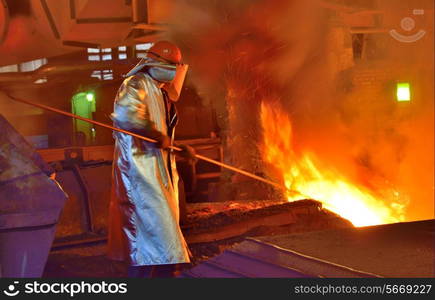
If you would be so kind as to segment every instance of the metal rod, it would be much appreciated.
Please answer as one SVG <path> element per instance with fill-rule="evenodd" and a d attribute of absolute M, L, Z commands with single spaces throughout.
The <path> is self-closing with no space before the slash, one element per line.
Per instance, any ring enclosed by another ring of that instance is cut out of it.
<path fill-rule="evenodd" d="M 87 122 L 109 129 L 133 136 L 139 139 L 149 142 L 153 143 L 157 143 L 157 141 L 150 138 L 139 135 L 129 131 L 114 127 L 110 125 L 86 118 L 61 110 L 45 105 L 14 97 L 8 94 L 7 95 L 13 100 L 43 109 Z M 284 186 L 280 184 L 256 175 L 249 172 L 229 165 L 209 158 L 198 154 L 196 154 L 196 158 L 219 166 L 238 173 L 273 186 L 288 192 L 301 195 L 298 191 L 291 191 Z M 182 149 L 173 145 L 168 148 L 178 151 L 182 151 Z"/>
<path fill-rule="evenodd" d="M 195 154 L 197 158 L 222 167 L 233 171 L 238 173 L 252 178 L 257 180 L 287 191 L 286 187 L 277 183 L 264 178 L 251 173 L 243 170 L 223 163 L 198 154 Z"/>

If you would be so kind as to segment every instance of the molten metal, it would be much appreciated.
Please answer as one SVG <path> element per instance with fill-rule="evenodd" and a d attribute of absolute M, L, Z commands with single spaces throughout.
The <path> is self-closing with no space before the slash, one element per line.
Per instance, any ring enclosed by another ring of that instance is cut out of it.
<path fill-rule="evenodd" d="M 264 136 L 261 148 L 266 162 L 270 164 L 273 173 L 281 177 L 287 188 L 301 193 L 322 202 L 325 208 L 330 210 L 349 220 L 357 227 L 397 222 L 403 220 L 404 206 L 397 201 L 384 202 L 376 198 L 373 193 L 354 183 L 331 168 L 320 168 L 319 160 L 314 153 L 307 152 L 300 154 L 296 153 L 293 146 L 292 131 L 291 123 L 287 115 L 277 108 L 263 102 L 261 109 L 261 118 Z M 300 200 L 298 198 L 287 194 L 288 201 Z M 399 195 L 396 191 L 393 195 L 397 197 Z"/>

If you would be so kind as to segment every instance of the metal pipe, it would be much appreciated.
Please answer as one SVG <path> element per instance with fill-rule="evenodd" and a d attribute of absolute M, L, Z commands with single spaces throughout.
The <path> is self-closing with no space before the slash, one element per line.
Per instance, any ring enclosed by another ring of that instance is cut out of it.
<path fill-rule="evenodd" d="M 46 110 L 60 114 L 94 124 L 111 130 L 120 132 L 137 138 L 152 143 L 156 143 L 157 141 L 150 138 L 139 135 L 129 131 L 114 127 L 110 125 L 86 118 L 48 106 L 42 104 L 36 103 L 26 100 L 17 98 L 7 94 L 12 100 L 30 105 Z M 209 158 L 198 154 L 196 154 L 196 158 L 219 166 L 238 173 L 273 186 L 293 195 L 298 195 L 305 196 L 297 191 L 291 191 L 285 186 L 280 184 L 256 175 L 249 172 L 229 165 Z M 178 151 L 184 151 L 180 148 L 175 146 L 171 146 L 168 148 Z"/>
<path fill-rule="evenodd" d="M 115 66 L 112 61 L 90 62 L 84 62 L 79 64 L 59 65 L 52 65 L 48 64 L 44 65 L 33 71 L 23 72 L 10 72 L 0 73 L 0 84 L 5 84 L 25 82 L 32 81 L 32 82 L 45 76 L 52 76 L 70 74 L 73 72 L 79 72 L 103 69 L 114 69 L 114 65 L 115 67 L 129 66 L 133 63 L 137 63 L 137 59 L 131 59 L 118 62 Z"/>

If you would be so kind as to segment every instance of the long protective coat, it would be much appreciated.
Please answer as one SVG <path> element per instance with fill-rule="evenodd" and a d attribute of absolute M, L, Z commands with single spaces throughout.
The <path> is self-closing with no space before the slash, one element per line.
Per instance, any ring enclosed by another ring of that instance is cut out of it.
<path fill-rule="evenodd" d="M 187 246 L 179 226 L 178 185 L 178 174 L 176 169 L 175 156 L 172 151 L 159 149 L 153 144 L 119 132 L 114 132 L 115 143 L 113 167 L 112 197 L 110 205 L 109 220 L 109 257 L 118 260 L 127 260 L 132 266 L 166 264 L 185 263 L 189 262 L 189 255 Z M 115 127 L 133 131 L 148 129 L 153 127 L 163 133 L 168 133 L 173 142 L 175 125 L 178 120 L 174 109 L 168 110 L 164 97 L 158 83 L 145 73 L 138 73 L 127 78 L 121 86 L 116 97 L 112 117 Z"/>

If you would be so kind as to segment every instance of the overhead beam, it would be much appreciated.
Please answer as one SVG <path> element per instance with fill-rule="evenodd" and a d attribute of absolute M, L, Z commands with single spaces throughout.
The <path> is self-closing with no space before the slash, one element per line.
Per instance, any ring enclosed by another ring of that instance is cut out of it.
<path fill-rule="evenodd" d="M 167 31 L 168 29 L 168 24 L 150 24 L 138 23 L 140 24 L 136 24 L 132 27 L 135 29 L 138 29 L 154 31 Z"/>
<path fill-rule="evenodd" d="M 60 39 L 60 35 L 54 20 L 53 15 L 52 15 L 48 6 L 46 0 L 40 0 L 41 5 L 47 18 L 49 24 L 54 36 L 56 39 Z"/>
<path fill-rule="evenodd" d="M 96 43 L 83 42 L 79 41 L 74 41 L 66 40 L 62 42 L 63 45 L 68 46 L 78 47 L 87 48 L 96 48 L 100 47 L 100 44 Z"/>

